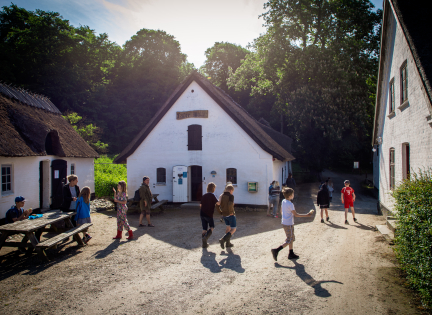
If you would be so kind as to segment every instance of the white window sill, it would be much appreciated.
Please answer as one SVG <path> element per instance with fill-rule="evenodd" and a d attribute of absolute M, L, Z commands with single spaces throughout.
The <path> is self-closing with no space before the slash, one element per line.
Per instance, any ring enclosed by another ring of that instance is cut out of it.
<path fill-rule="evenodd" d="M 154 185 L 159 186 L 166 186 L 166 183 L 157 183 Z"/>
<path fill-rule="evenodd" d="M 1 197 L 5 197 L 15 194 L 11 191 L 7 192 L 3 192 L 1 193 Z"/>
<path fill-rule="evenodd" d="M 395 117 L 395 113 L 393 110 L 391 113 L 386 116 L 391 119 L 391 118 Z"/>

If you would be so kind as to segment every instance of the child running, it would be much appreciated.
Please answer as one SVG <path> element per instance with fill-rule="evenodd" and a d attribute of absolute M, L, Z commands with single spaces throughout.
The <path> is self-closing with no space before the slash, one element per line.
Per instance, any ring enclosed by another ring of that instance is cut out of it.
<path fill-rule="evenodd" d="M 287 259 L 297 259 L 300 257 L 293 252 L 293 242 L 295 241 L 294 228 L 294 217 L 311 217 L 315 210 L 310 210 L 308 214 L 301 214 L 297 213 L 291 200 L 294 198 L 294 190 L 291 188 L 287 188 L 282 192 L 285 198 L 282 202 L 282 225 L 284 229 L 285 233 L 287 237 L 285 241 L 282 245 L 275 249 L 271 249 L 272 254 L 275 261 L 277 261 L 277 257 L 279 252 L 288 245 L 290 251 Z"/>
<path fill-rule="evenodd" d="M 349 208 L 351 208 L 351 210 L 354 222 L 357 222 L 357 219 L 355 217 L 354 204 L 355 200 L 355 196 L 354 189 L 350 187 L 350 181 L 345 179 L 344 183 L 345 187 L 343 189 L 342 187 L 341 196 L 341 200 L 344 205 L 345 211 L 345 224 L 349 224 L 347 217 Z"/>
<path fill-rule="evenodd" d="M 87 223 L 91 223 L 90 212 L 90 198 L 91 192 L 89 187 L 85 186 L 80 192 L 77 200 L 76 201 L 76 213 L 75 218 L 77 227 L 83 224 Z M 87 233 L 89 229 L 87 229 L 82 232 L 83 233 L 83 237 L 82 239 L 85 244 L 89 243 L 88 242 L 92 237 Z"/>
<path fill-rule="evenodd" d="M 225 245 L 227 248 L 235 246 L 230 242 L 231 236 L 235 233 L 236 229 L 236 218 L 234 208 L 234 198 L 233 194 L 234 190 L 234 185 L 228 184 L 225 189 L 224 193 L 220 195 L 219 201 L 220 205 L 219 211 L 223 216 L 226 226 L 226 233 L 219 241 L 221 248 L 224 249 Z"/>
<path fill-rule="evenodd" d="M 117 204 L 117 235 L 112 239 L 121 239 L 122 237 L 123 226 L 128 231 L 128 235 L 127 239 L 129 240 L 133 239 L 133 233 L 129 226 L 128 221 L 126 215 L 128 208 L 126 204 L 127 202 L 127 186 L 125 181 L 120 181 L 117 188 L 118 192 L 113 187 L 114 195 L 114 200 Z"/>
<path fill-rule="evenodd" d="M 214 224 L 213 215 L 216 203 L 219 206 L 219 202 L 214 194 L 216 186 L 212 181 L 207 186 L 207 193 L 203 195 L 201 200 L 200 207 L 200 215 L 203 229 L 202 234 L 202 248 L 206 248 L 209 246 L 207 242 L 213 231 L 215 226 Z"/>

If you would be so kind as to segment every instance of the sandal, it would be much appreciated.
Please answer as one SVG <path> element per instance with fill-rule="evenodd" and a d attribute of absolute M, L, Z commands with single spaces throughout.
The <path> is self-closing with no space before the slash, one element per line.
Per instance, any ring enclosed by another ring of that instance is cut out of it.
<path fill-rule="evenodd" d="M 156 227 L 152 224 L 148 224 L 148 227 Z"/>
<path fill-rule="evenodd" d="M 139 224 L 139 227 L 145 227 L 147 225 L 141 224 Z"/>

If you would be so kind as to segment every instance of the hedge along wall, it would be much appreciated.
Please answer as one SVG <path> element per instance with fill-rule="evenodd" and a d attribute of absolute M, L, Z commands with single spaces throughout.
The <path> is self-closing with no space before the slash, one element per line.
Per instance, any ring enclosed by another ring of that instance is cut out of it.
<path fill-rule="evenodd" d="M 411 179 L 405 181 L 394 190 L 393 195 L 396 201 L 395 206 L 396 213 L 399 223 L 395 240 L 397 256 L 403 270 L 407 273 L 407 277 L 411 285 L 420 293 L 424 306 L 432 307 L 432 200 L 432 183 L 431 170 L 411 174 Z"/>
<path fill-rule="evenodd" d="M 125 164 L 112 164 L 113 158 L 106 157 L 102 157 L 95 160 L 95 193 L 96 197 L 109 196 L 113 196 L 113 192 L 112 188 L 117 189 L 118 182 L 122 180 L 127 181 L 127 170 Z"/>

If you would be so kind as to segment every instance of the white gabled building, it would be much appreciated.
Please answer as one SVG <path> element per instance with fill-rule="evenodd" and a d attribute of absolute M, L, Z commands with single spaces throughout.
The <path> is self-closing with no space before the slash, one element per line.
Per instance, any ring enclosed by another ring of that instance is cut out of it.
<path fill-rule="evenodd" d="M 46 98 L 0 84 L 0 159 L 1 173 L 0 218 L 4 218 L 7 211 L 14 203 L 15 197 L 21 195 L 26 198 L 25 208 L 53 208 L 58 209 L 63 201 L 62 188 L 67 181 L 66 176 L 72 173 L 79 177 L 79 187 L 88 186 L 94 193 L 94 160 L 98 155 L 62 116 L 60 111 Z"/>
<path fill-rule="evenodd" d="M 195 71 L 180 84 L 152 119 L 114 161 L 116 163 L 127 163 L 128 188 L 132 191 L 140 186 L 143 176 L 150 176 L 150 188 L 154 194 L 159 194 L 158 198 L 174 202 L 199 201 L 209 182 L 213 182 L 217 185 L 216 194 L 221 194 L 227 182 L 232 182 L 235 186 L 235 200 L 236 204 L 267 205 L 268 187 L 272 180 L 284 181 L 292 167 L 290 163 L 294 158 L 290 153 L 292 139 L 257 121 L 225 93 Z M 254 182 L 258 184 L 257 192 Z"/>
<path fill-rule="evenodd" d="M 430 81 L 432 77 L 432 37 L 430 32 L 432 24 L 432 20 L 428 11 L 421 1 L 385 0 L 383 4 L 383 15 L 381 45 L 373 138 L 374 154 L 374 184 L 379 190 L 379 198 L 380 206 L 384 213 L 393 208 L 394 201 L 390 193 L 392 189 L 409 176 L 411 171 L 432 167 L 432 91 Z"/>

